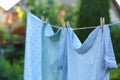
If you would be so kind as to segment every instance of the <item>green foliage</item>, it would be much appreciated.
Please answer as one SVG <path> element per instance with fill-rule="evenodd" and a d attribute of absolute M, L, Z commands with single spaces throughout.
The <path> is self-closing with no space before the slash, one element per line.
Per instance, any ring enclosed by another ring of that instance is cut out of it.
<path fill-rule="evenodd" d="M 4 40 L 4 36 L 5 32 L 3 27 L 4 27 L 2 23 L 0 21 L 0 43 L 1 45 L 3 38 Z"/>
<path fill-rule="evenodd" d="M 24 55 L 24 49 L 20 50 L 22 49 L 16 49 L 12 51 L 6 51 L 5 56 L 6 59 L 9 60 L 10 63 L 13 63 L 15 61 L 20 61 L 18 60 L 23 59 Z"/>
<path fill-rule="evenodd" d="M 0 26 L 0 49 L 3 48 L 1 49 L 5 50 L 5 52 L 4 57 L 0 55 L 0 80 L 23 80 L 23 64 L 24 60 L 23 62 L 24 52 L 24 47 L 20 48 L 17 49 L 17 46 L 14 46 L 14 44 L 9 44 L 9 42 L 12 43 L 15 41 L 20 41 L 24 40 L 19 36 L 13 35 L 8 34 L 8 32 L 4 30 L 2 23 Z M 3 40 L 7 41 L 7 44 L 3 44 Z M 23 44 L 22 44 L 23 46 L 25 45 Z M 12 48 L 15 47 L 15 49 Z M 24 41 L 23 42 L 24 44 Z"/>
<path fill-rule="evenodd" d="M 100 21 L 100 17 L 105 17 L 106 24 L 107 23 L 111 22 L 110 21 L 109 12 L 109 0 L 81 0 L 80 13 L 78 21 L 78 24 L 80 27 L 87 26 L 99 25 L 100 24 L 99 21 Z"/>
<path fill-rule="evenodd" d="M 84 27 L 95 26 L 96 24 L 96 26 L 100 24 L 100 17 L 105 17 L 105 21 L 106 23 L 110 23 L 109 10 L 110 5 L 109 4 L 109 0 L 81 0 L 80 11 L 77 24 L 78 27 Z M 77 31 L 78 35 L 82 41 L 84 41 L 88 35 L 91 31 L 92 30 L 83 30 L 78 32 Z"/>
<path fill-rule="evenodd" d="M 23 43 L 24 43 L 24 38 L 18 35 L 13 35 L 11 29 L 9 34 L 9 31 L 5 30 L 3 26 L 1 27 L 0 28 L 0 43 L 2 46 L 2 41 L 4 40 L 8 43 L 13 43 L 15 41 L 19 41 Z"/>
<path fill-rule="evenodd" d="M 34 0 L 33 2 L 29 0 L 27 0 L 27 4 L 29 8 L 30 7 L 31 12 L 40 18 L 43 16 L 46 18 L 49 18 L 49 22 L 52 24 L 56 24 L 57 23 L 56 19 L 57 20 L 59 9 L 60 5 L 57 1 L 53 0 L 49 0 L 43 1 L 39 3 L 37 3 L 37 0 Z"/>
<path fill-rule="evenodd" d="M 27 14 L 24 10 L 23 12 L 22 21 L 22 25 L 26 25 L 26 20 Z"/>
<path fill-rule="evenodd" d="M 24 42 L 24 41 L 23 37 L 16 35 L 12 35 L 11 40 L 12 38 L 13 43 L 15 41 L 19 41 Z"/>
<path fill-rule="evenodd" d="M 114 25 L 114 28 L 111 29 L 111 36 L 113 44 L 114 51 L 116 56 L 117 63 L 120 63 L 120 44 L 119 46 L 120 42 L 120 26 L 115 27 Z"/>
<path fill-rule="evenodd" d="M 10 63 L 6 61 L 3 57 L 0 57 L 0 80 L 7 80 L 9 77 L 8 73 L 9 74 L 11 73 L 9 72 L 11 67 Z"/>
<path fill-rule="evenodd" d="M 117 69 L 113 70 L 110 75 L 110 80 L 120 80 L 120 64 L 119 64 Z"/>
<path fill-rule="evenodd" d="M 58 15 L 60 10 L 64 10 L 66 15 L 65 16 L 65 21 L 69 21 L 68 20 L 72 22 L 72 24 L 71 22 L 72 26 L 76 26 L 77 17 L 79 16 L 77 16 L 79 9 L 78 11 L 78 6 L 73 7 L 69 4 L 62 4 L 57 0 L 48 0 L 42 1 L 39 3 L 38 4 L 37 0 L 34 0 L 34 2 L 32 2 L 29 0 L 27 0 L 27 5 L 30 9 L 31 12 L 40 18 L 43 16 L 44 16 L 44 17 L 49 19 L 50 24 L 57 25 L 58 25 L 57 21 L 58 19 Z"/>
<path fill-rule="evenodd" d="M 17 63 L 11 64 L 3 57 L 0 57 L 0 80 L 23 80 L 22 77 L 23 79 L 22 71 L 23 73 L 21 66 L 18 64 Z"/>
<path fill-rule="evenodd" d="M 22 69 L 19 64 L 15 63 L 11 66 L 9 78 L 9 80 L 22 80 L 22 76 L 23 78 L 22 73 Z"/>
<path fill-rule="evenodd" d="M 65 21 L 70 21 L 71 27 L 75 27 L 76 25 L 78 15 L 78 11 L 79 11 L 78 5 L 74 6 L 74 7 L 69 4 L 65 3 L 66 4 L 61 4 L 63 5 L 59 8 L 62 10 L 65 10 L 66 14 L 65 19 Z"/>

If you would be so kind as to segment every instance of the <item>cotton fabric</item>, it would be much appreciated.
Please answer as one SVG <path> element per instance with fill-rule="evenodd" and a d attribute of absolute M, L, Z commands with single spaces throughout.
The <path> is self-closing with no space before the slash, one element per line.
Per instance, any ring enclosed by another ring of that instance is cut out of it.
<path fill-rule="evenodd" d="M 102 32 L 100 27 L 98 27 L 92 31 L 88 37 L 83 44 L 80 41 L 76 35 L 72 30 L 71 28 L 70 28 L 66 30 L 67 34 L 66 38 L 65 43 L 67 43 L 63 45 L 66 47 L 62 47 L 62 51 L 63 50 L 61 54 L 59 54 L 58 63 L 58 68 L 62 70 L 62 73 L 67 75 L 65 79 L 64 76 L 60 76 L 62 77 L 61 80 L 109 80 L 109 73 L 112 69 L 117 68 L 116 62 L 113 49 L 111 40 L 110 35 L 110 31 L 107 25 L 106 24 L 103 28 L 103 32 Z"/>
<path fill-rule="evenodd" d="M 37 17 L 31 13 L 28 13 L 27 16 L 27 29 L 26 36 L 25 53 L 25 57 L 24 74 L 24 80 L 58 80 L 59 76 L 59 71 L 57 67 L 57 59 L 58 55 L 59 43 L 61 35 L 61 29 L 59 29 L 55 34 L 54 31 L 52 29 L 50 24 L 46 24 L 43 22 Z"/>

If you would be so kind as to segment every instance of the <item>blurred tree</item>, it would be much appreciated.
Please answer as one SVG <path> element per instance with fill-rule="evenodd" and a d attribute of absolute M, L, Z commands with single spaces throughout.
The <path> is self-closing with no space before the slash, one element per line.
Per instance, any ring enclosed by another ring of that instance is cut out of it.
<path fill-rule="evenodd" d="M 65 15 L 66 14 L 64 10 L 61 10 L 58 15 L 58 17 L 57 21 L 60 26 L 65 20 L 64 21 Z"/>
<path fill-rule="evenodd" d="M 23 80 L 23 64 L 21 68 L 21 62 L 17 62 L 16 64 L 16 62 L 12 64 L 8 63 L 10 62 L 8 61 L 3 57 L 0 56 L 0 80 Z"/>
<path fill-rule="evenodd" d="M 109 0 L 81 0 L 80 12 L 79 15 L 77 25 L 79 27 L 95 26 L 100 25 L 100 17 L 105 17 L 105 21 L 106 23 L 110 23 L 109 11 L 110 3 L 109 5 Z M 82 31 L 77 31 L 78 35 L 82 42 L 83 42 L 91 31 L 92 30 L 80 30 Z"/>
<path fill-rule="evenodd" d="M 116 57 L 117 63 L 120 63 L 120 44 L 119 46 L 120 42 L 120 26 L 116 26 L 115 28 L 115 25 L 113 29 L 111 29 L 111 34 L 113 45 L 114 50 Z"/>
<path fill-rule="evenodd" d="M 78 8 L 77 4 L 74 8 L 71 4 L 61 4 L 59 0 L 45 0 L 38 3 L 36 3 L 37 0 L 34 1 L 33 3 L 29 0 L 27 0 L 27 5 L 30 9 L 33 14 L 40 18 L 43 16 L 46 18 L 48 18 L 50 23 L 54 25 L 57 25 L 62 26 L 60 25 L 59 25 L 59 21 L 57 21 L 61 19 L 58 19 L 60 11 L 64 11 L 65 15 L 64 17 L 65 19 L 60 20 L 63 21 L 65 20 L 66 22 L 67 20 L 71 21 L 73 26 L 77 25 L 76 24 L 76 21 L 78 20 L 76 20 L 78 16 L 77 17 Z"/>
<path fill-rule="evenodd" d="M 31 12 L 35 15 L 40 18 L 43 16 L 46 18 L 49 18 L 49 22 L 52 24 L 56 25 L 57 23 L 57 18 L 59 10 L 59 8 L 61 4 L 59 4 L 58 0 L 46 0 L 39 3 L 36 3 L 37 0 L 32 2 L 33 1 L 27 0 L 27 6 L 30 7 Z"/>
<path fill-rule="evenodd" d="M 76 25 L 77 18 L 78 16 L 79 6 L 78 5 L 80 4 L 77 4 L 73 7 L 71 4 L 65 3 L 61 5 L 63 6 L 60 7 L 60 9 L 65 11 L 65 16 L 64 21 L 68 21 L 69 19 L 71 26 L 71 27 L 75 27 Z M 77 3 L 79 3 L 78 1 Z"/>

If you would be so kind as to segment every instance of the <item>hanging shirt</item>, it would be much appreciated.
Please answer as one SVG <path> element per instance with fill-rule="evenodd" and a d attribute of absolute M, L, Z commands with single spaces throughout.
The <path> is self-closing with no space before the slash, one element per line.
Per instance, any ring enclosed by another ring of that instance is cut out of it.
<path fill-rule="evenodd" d="M 41 41 L 42 41 L 41 35 L 42 37 L 41 33 L 43 25 L 42 21 L 32 14 L 31 13 L 27 13 L 27 23 L 26 36 L 25 51 L 24 67 L 24 80 L 42 80 L 42 76 L 41 78 L 42 73 L 41 69 L 41 65 L 42 59 L 41 61 L 42 53 L 41 55 L 42 45 L 41 47 L 42 43 Z"/>
<path fill-rule="evenodd" d="M 43 32 L 42 36 L 43 34 L 42 41 L 42 53 L 41 51 L 42 55 L 42 80 L 58 80 L 59 78 L 59 71 L 57 67 L 57 58 L 59 51 L 59 45 L 60 39 L 62 32 L 62 30 L 60 29 L 55 33 L 53 32 L 51 26 L 48 25 L 48 26 L 43 27 L 42 32 L 43 30 L 42 34 Z"/>
<path fill-rule="evenodd" d="M 49 23 L 48 25 L 45 24 L 38 18 L 32 14 L 30 13 L 28 13 L 27 16 L 27 26 L 26 39 L 25 56 L 24 73 L 24 80 L 58 80 L 59 76 L 59 71 L 57 67 L 57 56 L 59 52 L 58 51 L 59 47 L 59 43 L 61 35 L 61 29 L 59 29 L 55 34 L 53 31 Z"/>
<path fill-rule="evenodd" d="M 62 74 L 66 74 L 66 76 L 61 76 L 61 80 L 109 80 L 109 72 L 113 69 L 117 67 L 114 55 L 114 53 L 110 36 L 110 32 L 108 27 L 107 25 L 103 27 L 103 33 L 100 28 L 101 27 L 98 27 L 90 33 L 90 34 L 83 44 L 81 44 L 81 43 L 75 34 L 70 27 L 67 31 L 66 29 L 67 34 L 66 38 L 65 43 L 67 44 L 62 45 L 61 53 L 59 54 L 58 61 L 58 68 L 62 70 Z M 66 47 L 62 47 L 63 46 L 65 46 Z"/>

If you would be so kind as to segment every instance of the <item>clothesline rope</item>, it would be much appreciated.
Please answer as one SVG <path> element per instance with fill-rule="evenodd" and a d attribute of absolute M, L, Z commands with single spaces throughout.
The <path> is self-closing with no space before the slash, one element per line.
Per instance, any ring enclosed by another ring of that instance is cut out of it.
<path fill-rule="evenodd" d="M 95 26 L 90 26 L 92 27 L 87 27 L 75 28 L 71 28 L 74 30 L 79 30 L 88 29 L 92 29 L 97 27 Z M 111 26 L 116 24 L 120 24 L 120 22 L 115 23 L 105 24 L 106 25 L 107 25 Z M 62 27 L 54 25 L 51 25 L 52 27 L 57 28 L 62 28 Z"/>
<path fill-rule="evenodd" d="M 97 27 L 95 26 L 90 26 L 92 27 L 87 27 L 75 28 L 71 28 L 74 30 L 79 30 L 88 29 L 92 29 Z M 21 4 L 22 3 L 18 3 L 18 5 L 22 7 L 27 13 L 30 12 L 30 9 L 29 9 Z M 117 24 L 120 24 L 120 22 L 116 22 L 118 23 L 105 24 L 105 25 L 109 25 L 109 26 Z M 54 25 L 51 25 L 52 27 L 60 29 L 58 28 L 62 28 L 62 27 Z"/>
<path fill-rule="evenodd" d="M 74 30 L 79 30 L 88 29 L 92 29 L 97 27 L 95 26 L 90 26 L 92 27 L 87 27 L 75 28 L 71 28 Z M 17 4 L 22 7 L 27 13 L 31 11 L 20 3 Z M 105 24 L 105 25 L 109 25 L 110 26 L 111 25 L 120 24 L 120 22 L 116 22 L 118 23 Z M 58 28 L 62 28 L 62 27 L 54 25 L 51 25 L 52 27 L 60 29 Z"/>

